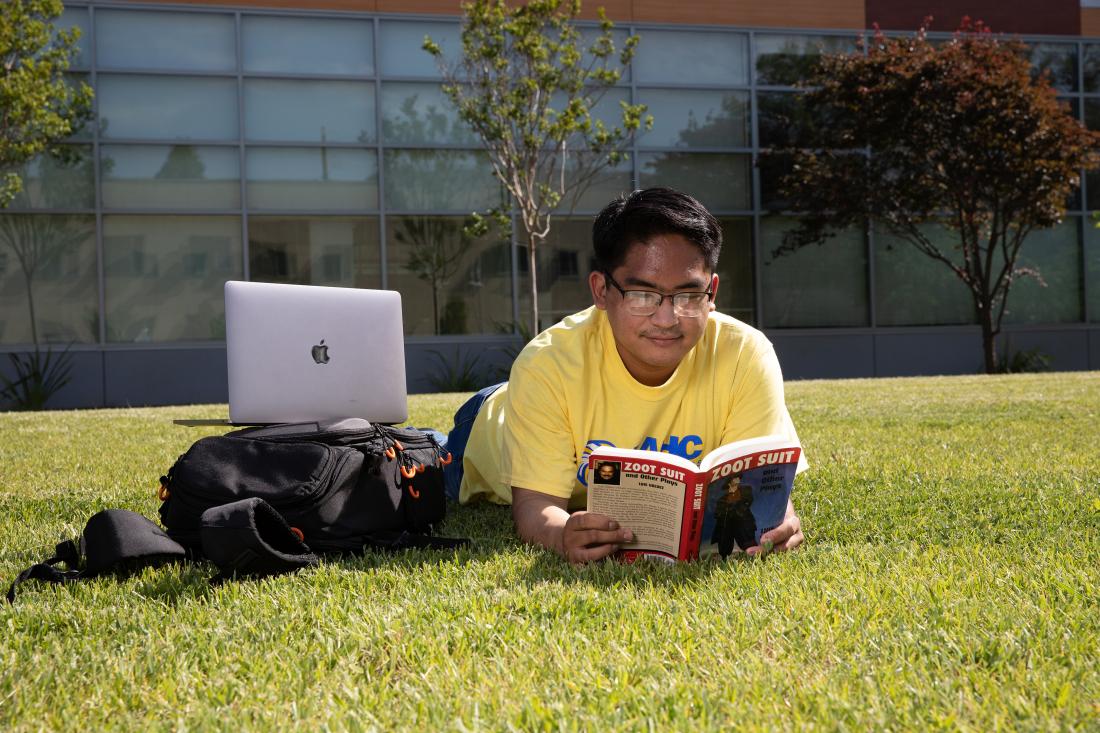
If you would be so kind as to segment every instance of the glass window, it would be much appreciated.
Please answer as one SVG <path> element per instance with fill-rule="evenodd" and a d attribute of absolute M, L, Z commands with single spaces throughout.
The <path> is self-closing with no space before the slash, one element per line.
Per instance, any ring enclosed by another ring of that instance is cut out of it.
<path fill-rule="evenodd" d="M 1034 232 L 1025 241 L 1018 256 L 1017 267 L 1038 270 L 1043 282 L 1031 277 L 1020 277 L 1014 281 L 1009 292 L 1004 323 L 1060 323 L 1082 321 L 1081 252 L 1078 233 L 1079 217 L 1068 217 L 1059 226 Z"/>
<path fill-rule="evenodd" d="M 378 177 L 376 152 L 366 150 L 331 148 L 256 148 L 247 148 L 247 200 L 250 208 L 273 210 L 376 210 L 378 206 Z"/>
<path fill-rule="evenodd" d="M 1045 71 L 1048 72 L 1052 86 L 1061 91 L 1077 91 L 1077 59 L 1076 46 L 1072 44 L 1048 43 L 1034 43 L 1030 44 L 1031 50 L 1031 59 L 1034 75 L 1038 75 Z"/>
<path fill-rule="evenodd" d="M 559 206 L 558 212 L 566 216 L 572 211 L 599 211 L 613 199 L 632 190 L 632 163 L 628 160 L 623 160 L 613 166 L 604 166 L 596 172 L 587 185 L 574 200 L 574 193 L 567 194 Z M 580 156 L 587 157 L 587 154 L 574 154 L 568 160 L 567 180 L 578 181 L 575 164 Z"/>
<path fill-rule="evenodd" d="M 236 71 L 236 31 L 233 17 L 227 14 L 193 13 L 99 9 L 96 13 L 96 42 L 97 64 L 102 68 L 124 68 L 207 71 Z"/>
<path fill-rule="evenodd" d="M 540 327 L 545 328 L 572 314 L 593 305 L 588 283 L 588 275 L 593 270 L 592 223 L 590 218 L 563 218 L 553 219 L 549 236 L 538 251 L 537 273 L 539 293 Z M 530 285 L 528 251 L 521 230 L 517 235 L 518 245 L 514 250 L 519 278 L 518 283 L 519 333 L 530 332 Z M 511 313 L 501 314 L 501 331 L 511 332 Z M 504 255 L 499 261 L 502 268 L 510 263 Z"/>
<path fill-rule="evenodd" d="M 622 27 L 613 29 L 611 35 L 613 45 L 613 53 L 605 57 L 603 62 L 592 68 L 603 68 L 613 70 L 618 70 L 621 74 L 618 84 L 624 84 L 630 81 L 630 66 L 622 67 L 619 61 L 620 55 L 630 34 Z M 599 28 L 588 26 L 580 28 L 580 42 L 584 49 L 582 64 L 586 66 L 592 63 L 595 59 L 590 50 L 602 33 Z"/>
<path fill-rule="evenodd" d="M 369 21 L 290 17 L 243 16 L 242 21 L 243 68 L 247 72 L 305 74 L 340 74 L 373 75 L 373 40 L 372 25 Z"/>
<path fill-rule="evenodd" d="M 760 220 L 762 269 L 761 282 L 764 326 L 778 328 L 867 326 L 869 321 L 866 248 L 862 232 L 849 230 L 829 240 L 823 245 L 809 245 L 793 252 L 776 255 L 776 250 L 782 245 L 783 233 L 796 226 L 796 220 L 784 217 L 765 217 Z"/>
<path fill-rule="evenodd" d="M 495 206 L 501 203 L 500 187 L 492 173 L 486 154 L 479 152 L 460 150 L 410 150 L 394 149 L 384 151 L 385 191 L 386 207 L 392 210 L 419 211 L 457 211 L 465 213 Z"/>
<path fill-rule="evenodd" d="M 501 240 L 495 230 L 485 237 L 474 239 L 464 233 L 465 217 L 413 216 L 387 217 L 386 227 L 389 288 L 399 290 L 403 295 L 403 315 L 406 334 L 414 335 L 500 333 L 504 326 L 509 333 L 512 318 L 511 273 L 507 242 Z"/>
<path fill-rule="evenodd" d="M 96 262 L 95 221 L 91 215 L 38 215 L 0 214 L 0 344 L 54 343 L 60 344 L 97 342 L 98 338 L 98 296 Z"/>
<path fill-rule="evenodd" d="M 37 208 L 58 209 L 89 209 L 95 206 L 94 183 L 94 165 L 90 146 L 67 146 L 66 151 L 69 157 L 61 161 L 46 155 L 39 155 L 21 169 L 23 189 L 8 206 L 12 209 Z"/>
<path fill-rule="evenodd" d="M 815 112 L 803 102 L 802 94 L 795 92 L 757 92 L 758 111 L 759 145 L 763 148 L 801 147 L 815 147 L 814 143 L 817 132 L 827 124 L 821 112 Z"/>
<path fill-rule="evenodd" d="M 99 75 L 97 85 L 100 136 L 107 139 L 220 140 L 234 140 L 238 138 L 238 125 L 236 81 L 231 79 L 174 77 L 166 76 L 121 76 Z"/>
<path fill-rule="evenodd" d="M 224 300 L 223 292 L 225 280 L 242 278 L 241 221 L 235 217 L 136 216 L 104 216 L 103 236 L 107 341 L 112 342 L 158 342 L 188 340 L 220 340 L 225 338 Z"/>
<path fill-rule="evenodd" d="M 648 29 L 638 32 L 641 38 L 633 64 L 635 79 L 640 83 L 670 83 L 748 85 L 747 59 L 748 53 L 747 34 L 716 31 L 669 31 Z"/>
<path fill-rule="evenodd" d="M 875 234 L 876 314 L 877 325 L 884 326 L 967 324 L 976 323 L 975 305 L 970 290 L 945 264 L 924 254 L 907 240 L 894 236 L 879 227 Z M 961 250 L 958 245 L 958 235 L 946 227 L 930 224 L 922 228 L 925 235 L 946 255 L 962 262 Z"/>
<path fill-rule="evenodd" d="M 105 208 L 213 209 L 240 209 L 239 154 L 237 148 L 183 145 L 165 146 L 133 146 L 105 145 L 100 148 L 101 160 L 102 201 Z"/>
<path fill-rule="evenodd" d="M 755 38 L 756 58 L 755 67 L 757 83 L 767 85 L 792 85 L 809 78 L 822 54 L 852 53 L 856 49 L 851 38 L 846 36 L 822 36 L 781 34 L 757 34 Z"/>
<path fill-rule="evenodd" d="M 1084 86 L 1084 92 L 1100 92 L 1100 44 L 1086 44 L 1084 48 L 1083 66 Z"/>
<path fill-rule="evenodd" d="M 683 191 L 695 197 L 713 211 L 728 211 L 745 210 L 751 208 L 751 171 L 750 156 L 746 154 L 684 153 L 639 153 L 640 187 L 663 186 Z"/>
<path fill-rule="evenodd" d="M 783 177 L 793 172 L 793 160 L 791 155 L 783 153 L 774 153 L 764 152 L 757 158 L 757 165 L 759 170 L 760 182 L 761 207 L 767 211 L 777 211 L 788 210 L 792 207 L 789 198 L 783 194 L 781 187 Z"/>
<path fill-rule="evenodd" d="M 360 143 L 374 143 L 376 136 L 374 84 L 369 82 L 268 80 L 250 79 L 245 81 L 244 97 L 245 121 L 245 137 L 250 140 Z"/>
<path fill-rule="evenodd" d="M 478 137 L 460 120 L 454 107 L 437 83 L 387 82 L 382 84 L 381 97 L 383 140 L 388 144 L 477 144 Z"/>
<path fill-rule="evenodd" d="M 71 142 L 86 142 L 91 143 L 93 139 L 93 132 L 95 125 L 94 118 L 89 118 L 86 122 L 80 123 L 80 126 L 72 133 L 68 139 Z M 74 88 L 79 88 L 79 84 L 85 84 L 91 89 L 90 78 L 90 74 L 86 73 L 65 73 L 65 80 L 67 85 Z"/>
<path fill-rule="evenodd" d="M 75 51 L 71 58 L 71 67 L 76 69 L 90 66 L 90 57 L 88 52 L 90 47 L 90 35 L 89 30 L 90 26 L 88 9 L 84 8 L 65 7 L 60 18 L 53 23 L 57 30 L 68 30 L 75 27 L 81 31 L 75 47 Z"/>
<path fill-rule="evenodd" d="M 1087 219 L 1085 223 L 1085 252 L 1088 301 L 1087 305 L 1089 321 L 1093 323 L 1100 323 L 1100 231 L 1093 220 Z"/>
<path fill-rule="evenodd" d="M 373 217 L 285 217 L 251 216 L 248 223 L 250 278 L 256 281 L 368 288 L 381 288 L 378 218 Z"/>
<path fill-rule="evenodd" d="M 754 269 L 752 241 L 752 219 L 745 217 L 719 219 L 723 234 L 723 242 L 717 271 L 720 277 L 719 287 L 716 300 L 717 310 L 747 323 L 755 323 Z"/>
<path fill-rule="evenodd" d="M 647 112 L 655 117 L 651 131 L 639 133 L 639 145 L 649 147 L 707 148 L 712 147 L 745 147 L 749 145 L 749 98 L 747 92 L 688 90 L 666 90 L 649 89 L 639 90 L 638 101 L 647 105 Z"/>
<path fill-rule="evenodd" d="M 460 28 L 458 22 L 382 21 L 380 25 L 379 50 L 379 64 L 382 75 L 394 77 L 424 77 L 441 78 L 436 59 L 421 47 L 427 35 L 442 48 L 445 58 L 453 62 L 461 52 Z"/>

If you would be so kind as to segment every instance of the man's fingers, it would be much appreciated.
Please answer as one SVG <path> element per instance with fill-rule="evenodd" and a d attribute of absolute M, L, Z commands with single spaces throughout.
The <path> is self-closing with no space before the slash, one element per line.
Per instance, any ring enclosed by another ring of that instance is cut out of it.
<path fill-rule="evenodd" d="M 750 555 L 760 555 L 791 550 L 802 544 L 804 538 L 801 529 L 801 524 L 798 516 L 792 516 L 772 530 L 761 535 L 760 544 L 746 549 L 746 553 Z"/>
<path fill-rule="evenodd" d="M 575 547 L 568 551 L 567 558 L 572 563 L 578 564 L 594 562 L 606 558 L 618 549 L 618 544 L 601 544 L 599 545 L 589 545 L 581 547 Z"/>
<path fill-rule="evenodd" d="M 575 512 L 570 518 L 567 524 L 578 530 L 614 530 L 619 529 L 619 524 L 614 520 L 602 514 L 586 512 Z"/>

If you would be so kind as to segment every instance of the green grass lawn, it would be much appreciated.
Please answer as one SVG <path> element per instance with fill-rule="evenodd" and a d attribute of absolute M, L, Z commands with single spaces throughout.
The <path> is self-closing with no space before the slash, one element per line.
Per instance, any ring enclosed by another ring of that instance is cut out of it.
<path fill-rule="evenodd" d="M 0 729 L 521 730 L 1100 730 L 1100 373 L 790 383 L 787 398 L 812 468 L 794 487 L 808 542 L 799 552 L 758 560 L 626 566 L 610 562 L 577 569 L 513 539 L 508 510 L 490 506 L 459 508 L 447 519 L 446 534 L 473 537 L 472 548 L 451 554 L 422 551 L 334 560 L 296 575 L 210 587 L 210 565 L 178 566 L 62 587 L 28 583 L 14 606 L 0 607 Z M 101 508 L 123 507 L 155 517 L 157 479 L 194 440 L 215 430 L 175 426 L 172 419 L 225 416 L 225 406 L 0 414 L 0 576 L 5 584 Z M 444 427 L 464 395 L 412 396 L 412 424 Z"/>

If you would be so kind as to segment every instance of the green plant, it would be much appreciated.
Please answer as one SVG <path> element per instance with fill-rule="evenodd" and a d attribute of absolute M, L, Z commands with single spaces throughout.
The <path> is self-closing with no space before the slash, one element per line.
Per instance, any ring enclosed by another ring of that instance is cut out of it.
<path fill-rule="evenodd" d="M 499 333 L 513 335 L 517 334 L 521 339 L 506 346 L 495 348 L 498 352 L 505 355 L 507 363 L 503 366 L 496 366 L 493 372 L 494 378 L 498 381 L 503 381 L 509 379 L 511 366 L 522 350 L 532 339 L 533 335 L 528 324 L 520 321 L 510 323 L 496 322 L 496 327 Z"/>
<path fill-rule="evenodd" d="M 12 380 L 0 373 L 0 379 L 3 383 L 3 387 L 0 391 L 0 398 L 10 403 L 17 410 L 42 410 L 53 395 L 71 381 L 72 357 L 67 346 L 60 352 L 53 352 L 52 348 L 48 346 L 44 354 L 37 346 L 33 352 L 8 354 L 16 377 Z"/>
<path fill-rule="evenodd" d="M 644 115 L 646 106 L 621 103 L 619 123 L 610 127 L 593 113 L 605 93 L 613 88 L 632 59 L 640 37 L 628 36 L 617 52 L 612 23 L 599 8 L 600 27 L 587 41 L 576 21 L 581 9 L 580 0 L 529 0 L 523 4 L 494 0 L 474 0 L 462 4 L 461 57 L 451 64 L 440 45 L 427 36 L 422 47 L 438 59 L 444 79 L 443 90 L 463 120 L 483 144 L 495 177 L 508 192 L 525 236 L 529 263 L 532 331 L 538 329 L 537 251 L 549 233 L 551 216 L 563 202 L 574 204 L 603 169 L 625 160 L 625 151 L 638 128 L 652 126 L 652 118 Z M 490 212 L 497 223 L 511 228 L 506 205 Z M 476 216 L 477 224 L 468 231 L 482 233 L 488 229 L 488 221 Z"/>
<path fill-rule="evenodd" d="M 1006 338 L 1002 355 L 998 365 L 998 372 L 1003 373 L 1029 373 L 1050 371 L 1051 357 L 1037 348 L 1012 351 L 1011 346 L 1011 340 Z"/>
<path fill-rule="evenodd" d="M 486 385 L 484 376 L 480 375 L 477 368 L 480 362 L 480 356 L 472 352 L 463 355 L 456 346 L 452 360 L 436 350 L 429 351 L 438 366 L 438 371 L 427 377 L 428 381 L 437 392 L 468 392 L 477 390 Z"/>

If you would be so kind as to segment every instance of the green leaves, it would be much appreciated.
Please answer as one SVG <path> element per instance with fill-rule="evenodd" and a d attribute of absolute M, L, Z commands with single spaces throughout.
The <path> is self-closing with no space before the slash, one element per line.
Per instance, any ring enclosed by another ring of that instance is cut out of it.
<path fill-rule="evenodd" d="M 446 59 L 437 43 L 426 37 L 423 48 L 438 59 L 445 79 L 444 90 L 462 118 L 483 141 L 496 175 L 510 196 L 524 230 L 528 247 L 532 252 L 548 235 L 551 216 L 560 206 L 577 201 L 603 167 L 621 161 L 634 132 L 652 123 L 643 105 L 623 105 L 617 124 L 607 125 L 592 116 L 604 93 L 621 79 L 622 69 L 631 61 L 639 38 L 631 36 L 617 53 L 611 22 L 601 13 L 600 32 L 586 43 L 575 22 L 581 6 L 578 0 L 535 0 L 511 7 L 502 0 L 477 0 L 463 4 L 462 53 L 459 59 Z M 533 332 L 538 332 L 537 297 L 531 297 Z M 532 290 L 537 292 L 536 273 L 531 272 Z"/>
<path fill-rule="evenodd" d="M 0 170 L 6 171 L 0 181 L 0 208 L 5 206 L 23 189 L 20 177 L 11 171 L 43 152 L 57 152 L 56 144 L 72 134 L 90 115 L 91 89 L 83 83 L 73 86 L 64 78 L 79 35 L 79 29 L 56 31 L 51 22 L 62 13 L 61 0 L 6 0 L 0 7 Z"/>

